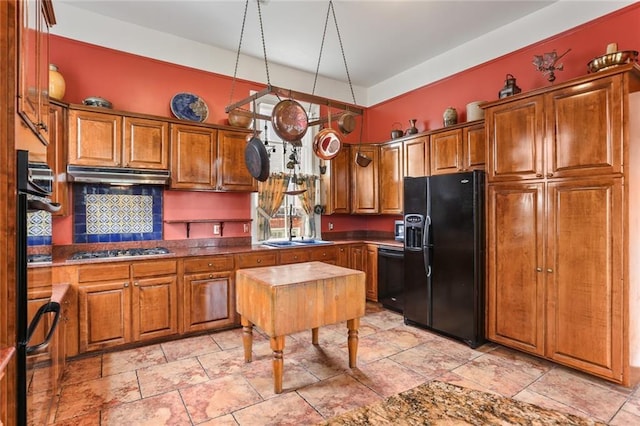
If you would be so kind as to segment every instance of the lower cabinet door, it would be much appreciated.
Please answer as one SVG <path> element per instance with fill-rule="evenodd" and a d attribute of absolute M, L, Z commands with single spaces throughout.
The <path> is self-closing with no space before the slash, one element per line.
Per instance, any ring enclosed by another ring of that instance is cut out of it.
<path fill-rule="evenodd" d="M 132 294 L 132 332 L 134 341 L 143 340 L 176 334 L 178 333 L 177 282 L 176 275 L 171 276 L 137 279 L 133 281 Z"/>
<path fill-rule="evenodd" d="M 127 280 L 117 282 L 103 282 L 88 284 L 84 284 L 79 287 L 79 328 L 80 352 L 84 352 L 103 349 L 109 347 L 121 345 L 131 341 L 131 333 L 130 326 L 131 322 L 130 315 L 131 310 L 129 284 Z"/>
<path fill-rule="evenodd" d="M 184 294 L 183 333 L 217 328 L 232 325 L 236 322 L 234 284 L 232 272 L 223 272 L 219 273 L 207 273 L 184 275 Z"/>

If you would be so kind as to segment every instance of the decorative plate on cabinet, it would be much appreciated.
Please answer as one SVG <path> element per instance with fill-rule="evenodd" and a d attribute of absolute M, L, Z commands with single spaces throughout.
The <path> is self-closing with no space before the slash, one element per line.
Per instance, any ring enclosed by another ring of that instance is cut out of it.
<path fill-rule="evenodd" d="M 185 92 L 183 93 L 179 93 L 173 96 L 171 100 L 171 111 L 177 118 L 187 120 L 201 122 L 205 121 L 208 117 L 209 110 L 207 105 L 202 98 L 194 94 Z"/>

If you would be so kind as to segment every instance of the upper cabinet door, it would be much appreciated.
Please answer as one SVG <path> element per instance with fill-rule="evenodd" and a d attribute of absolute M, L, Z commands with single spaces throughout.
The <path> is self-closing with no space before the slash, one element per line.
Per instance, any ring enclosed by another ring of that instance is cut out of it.
<path fill-rule="evenodd" d="M 485 117 L 486 134 L 490 136 L 487 163 L 487 178 L 488 182 L 543 178 L 543 150 L 545 125 L 544 121 L 543 96 L 535 96 L 497 105 L 486 110 Z"/>
<path fill-rule="evenodd" d="M 463 158 L 462 163 L 464 170 L 475 170 L 477 169 L 484 170 L 485 166 L 486 148 L 486 140 L 484 124 L 477 124 L 472 126 L 463 128 L 462 141 L 462 146 Z"/>
<path fill-rule="evenodd" d="M 455 129 L 430 135 L 430 153 L 431 175 L 454 173 L 462 170 L 462 129 Z"/>
<path fill-rule="evenodd" d="M 380 150 L 379 182 L 380 194 L 380 214 L 401 214 L 403 210 L 403 146 L 402 142 L 394 142 L 381 145 Z"/>
<path fill-rule="evenodd" d="M 123 154 L 123 167 L 150 169 L 168 170 L 169 166 L 169 125 L 166 121 L 129 117 L 124 117 L 123 122 L 124 135 Z"/>
<path fill-rule="evenodd" d="M 204 127 L 192 126 L 180 124 L 171 124 L 171 188 L 178 189 L 211 190 L 215 189 L 216 181 L 216 168 L 214 163 L 217 150 L 217 130 Z"/>
<path fill-rule="evenodd" d="M 622 74 L 591 81 L 585 84 L 572 86 L 549 93 L 546 98 L 545 110 L 547 115 L 547 149 L 545 177 L 585 176 L 583 175 L 622 173 L 623 114 L 622 109 Z"/>
<path fill-rule="evenodd" d="M 258 190 L 257 182 L 250 174 L 245 164 L 245 150 L 247 146 L 246 133 L 223 130 L 218 132 L 218 152 L 217 156 L 218 168 L 218 189 L 224 191 L 231 191 L 254 192 Z"/>
<path fill-rule="evenodd" d="M 359 166 L 355 161 L 351 164 L 352 176 L 352 194 L 351 199 L 352 213 L 368 214 L 373 213 L 379 213 L 379 195 L 378 178 L 379 156 L 379 146 L 375 145 L 364 144 L 359 148 L 360 152 L 368 157 L 372 160 L 366 167 Z M 351 145 L 351 151 L 352 155 L 351 158 L 355 158 L 355 154 L 358 149 L 358 145 Z"/>
<path fill-rule="evenodd" d="M 117 115 L 104 113 L 78 110 L 69 110 L 68 117 L 68 154 L 69 164 L 91 166 L 122 166 L 122 117 Z"/>
<path fill-rule="evenodd" d="M 406 140 L 403 142 L 404 146 L 404 169 L 403 176 L 412 177 L 428 176 L 430 172 L 429 161 L 429 136 L 421 136 L 414 139 Z"/>
<path fill-rule="evenodd" d="M 19 93 L 18 112 L 24 123 L 44 145 L 48 145 L 48 111 L 49 97 L 48 93 L 49 75 L 49 28 L 56 23 L 51 0 L 23 0 L 18 3 L 21 24 L 19 28 L 19 36 L 20 42 L 18 54 L 19 62 Z"/>

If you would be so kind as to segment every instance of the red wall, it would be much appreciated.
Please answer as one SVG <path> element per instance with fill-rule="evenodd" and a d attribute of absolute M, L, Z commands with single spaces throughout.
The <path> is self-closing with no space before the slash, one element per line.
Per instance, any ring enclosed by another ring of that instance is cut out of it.
<path fill-rule="evenodd" d="M 369 142 L 381 142 L 389 140 L 393 122 L 401 122 L 403 129 L 409 127 L 409 119 L 417 118 L 419 131 L 442 128 L 442 113 L 449 105 L 457 108 L 460 122 L 466 120 L 465 108 L 467 103 L 477 100 L 494 100 L 503 86 L 506 74 L 513 74 L 522 90 L 527 91 L 550 84 L 532 65 L 533 56 L 555 50 L 560 54 L 571 48 L 570 52 L 562 59 L 564 70 L 556 73 L 558 83 L 587 73 L 587 63 L 593 58 L 604 54 L 608 43 L 617 42 L 620 50 L 640 50 L 640 4 L 636 3 L 611 14 L 511 53 L 368 108 L 366 112 L 364 139 Z M 52 35 L 50 48 L 51 62 L 57 65 L 65 78 L 67 88 L 64 100 L 71 103 L 81 103 L 87 96 L 101 96 L 111 101 L 116 109 L 168 117 L 172 116 L 169 105 L 172 96 L 180 92 L 193 92 L 202 97 L 209 106 L 208 123 L 227 124 L 224 108 L 229 102 L 232 77 L 198 70 L 100 47 Z M 212 218 L 214 214 L 226 217 L 250 217 L 249 195 L 192 192 L 180 193 L 166 191 L 164 213 L 166 218 L 193 217 Z M 357 229 L 392 231 L 396 216 L 323 216 L 322 231 L 328 231 L 328 222 L 334 223 L 334 231 L 347 231 Z M 70 218 L 54 219 L 54 244 L 64 244 L 71 239 L 72 226 Z M 262 90 L 263 84 L 236 80 L 234 102 L 248 95 L 249 90 Z M 165 227 L 165 238 L 181 238 L 178 224 Z M 210 225 L 194 231 L 197 235 L 210 237 Z M 357 128 L 345 141 L 355 142 L 360 133 Z M 231 234 L 241 231 L 241 227 L 228 230 Z"/>

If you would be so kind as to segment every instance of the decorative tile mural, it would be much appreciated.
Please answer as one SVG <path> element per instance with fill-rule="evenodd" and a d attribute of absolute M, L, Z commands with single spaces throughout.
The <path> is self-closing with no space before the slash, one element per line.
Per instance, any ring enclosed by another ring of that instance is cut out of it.
<path fill-rule="evenodd" d="M 74 243 L 114 242 L 129 241 L 158 240 L 162 239 L 162 198 L 163 190 L 162 186 L 150 185 L 116 186 L 89 184 L 75 184 L 74 189 Z"/>
<path fill-rule="evenodd" d="M 27 246 L 51 245 L 52 239 L 52 217 L 51 213 L 43 211 L 27 212 Z"/>

